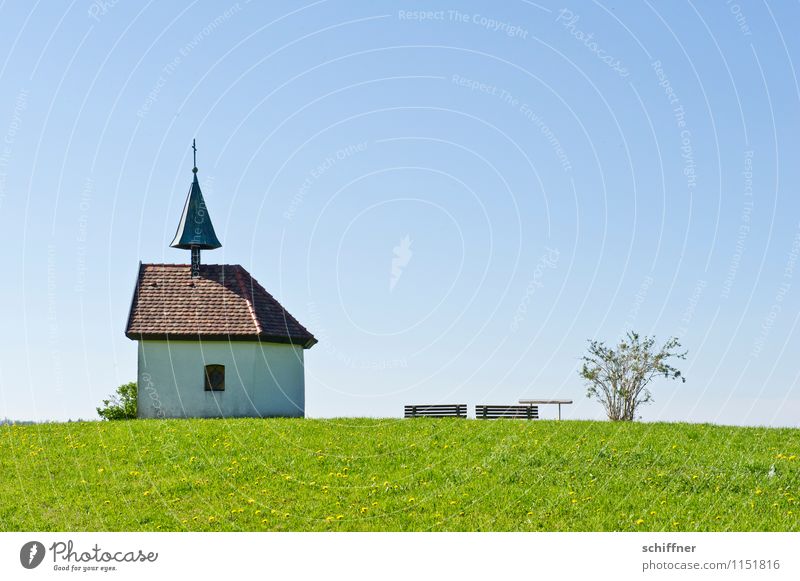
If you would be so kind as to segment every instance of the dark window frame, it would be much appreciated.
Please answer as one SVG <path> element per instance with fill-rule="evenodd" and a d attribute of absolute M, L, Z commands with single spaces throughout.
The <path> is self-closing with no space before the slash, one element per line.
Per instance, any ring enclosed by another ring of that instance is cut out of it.
<path fill-rule="evenodd" d="M 225 366 L 221 364 L 212 364 L 204 366 L 204 391 L 225 391 Z"/>

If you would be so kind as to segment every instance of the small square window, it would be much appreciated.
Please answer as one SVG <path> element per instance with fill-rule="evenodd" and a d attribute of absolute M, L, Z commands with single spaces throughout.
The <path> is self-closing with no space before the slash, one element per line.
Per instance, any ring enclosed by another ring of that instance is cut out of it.
<path fill-rule="evenodd" d="M 205 365 L 205 391 L 224 391 L 225 387 L 225 369 L 224 365 L 214 364 L 214 365 Z"/>

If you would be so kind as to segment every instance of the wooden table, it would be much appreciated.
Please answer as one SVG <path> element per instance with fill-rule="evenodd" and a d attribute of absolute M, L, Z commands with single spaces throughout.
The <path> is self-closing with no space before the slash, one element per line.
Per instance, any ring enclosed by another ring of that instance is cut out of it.
<path fill-rule="evenodd" d="M 561 405 L 573 404 L 573 400 L 565 400 L 567 399 L 559 400 L 547 400 L 525 399 L 520 399 L 518 403 L 525 405 L 534 405 L 553 404 L 558 405 L 558 419 L 561 420 Z"/>

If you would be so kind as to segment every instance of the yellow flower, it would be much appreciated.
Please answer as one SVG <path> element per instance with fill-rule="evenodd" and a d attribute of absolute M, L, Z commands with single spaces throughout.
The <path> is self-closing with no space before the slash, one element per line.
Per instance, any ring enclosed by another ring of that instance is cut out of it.
<path fill-rule="evenodd" d="M 644 523 L 645 522 L 644 519 L 640 519 L 642 518 L 638 519 L 635 522 L 636 525 L 640 525 Z"/>

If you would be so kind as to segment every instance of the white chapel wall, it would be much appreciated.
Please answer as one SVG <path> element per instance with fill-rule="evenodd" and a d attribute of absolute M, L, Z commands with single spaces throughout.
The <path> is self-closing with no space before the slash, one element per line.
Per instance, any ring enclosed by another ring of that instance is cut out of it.
<path fill-rule="evenodd" d="M 305 405 L 303 351 L 302 347 L 285 344 L 244 341 L 182 341 L 144 340 L 138 342 L 138 415 L 142 418 L 201 417 L 265 417 L 280 416 L 303 417 Z M 211 364 L 225 365 L 225 391 L 204 391 L 204 367 Z"/>

